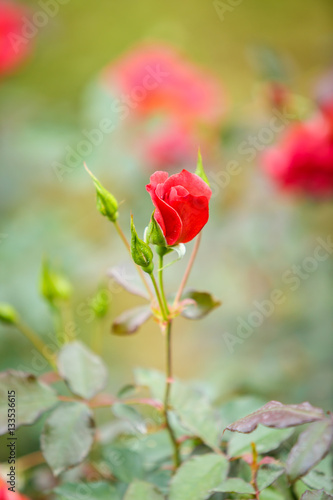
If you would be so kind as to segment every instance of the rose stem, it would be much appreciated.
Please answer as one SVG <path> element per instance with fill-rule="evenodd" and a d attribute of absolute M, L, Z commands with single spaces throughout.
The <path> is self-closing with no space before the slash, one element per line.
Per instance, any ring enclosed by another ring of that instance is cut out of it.
<path fill-rule="evenodd" d="M 163 319 L 164 323 L 168 321 L 168 316 L 166 313 L 161 296 L 155 277 L 153 273 L 151 273 L 150 275 L 156 294 L 156 295 L 159 305 Z"/>
<path fill-rule="evenodd" d="M 130 255 L 131 255 L 131 250 L 130 245 L 125 235 L 118 222 L 117 220 L 114 224 L 119 235 L 127 249 Z M 139 266 L 135 266 L 138 272 L 147 291 L 151 300 L 155 299 L 154 298 L 152 291 L 151 291 L 145 278 L 142 270 Z"/>
<path fill-rule="evenodd" d="M 171 333 L 172 321 L 169 317 L 170 313 L 164 290 L 163 277 L 163 255 L 159 255 L 159 269 L 158 271 L 162 300 L 167 316 L 166 339 L 166 383 L 164 401 L 164 414 L 166 426 L 174 449 L 173 460 L 174 458 L 175 469 L 177 469 L 181 463 L 179 448 L 179 444 L 177 440 L 169 420 L 168 410 L 171 390 L 171 384 L 173 383 L 172 358 L 172 352 Z"/>
<path fill-rule="evenodd" d="M 169 416 L 168 411 L 171 389 L 171 385 L 173 382 L 172 378 L 173 374 L 172 369 L 172 355 L 171 334 L 172 320 L 169 319 L 167 323 L 166 334 L 166 351 L 167 355 L 166 360 L 166 384 L 164 400 L 164 413 L 166 425 L 174 449 L 173 460 L 174 458 L 175 469 L 177 469 L 181 463 L 179 448 L 179 444 L 177 441 L 176 437 L 169 420 Z"/>
<path fill-rule="evenodd" d="M 15 325 L 20 332 L 33 344 L 40 353 L 49 363 L 53 368 L 57 368 L 54 361 L 52 357 L 47 352 L 47 347 L 45 343 L 40 339 L 32 329 L 26 325 L 20 322 L 15 323 Z"/>
<path fill-rule="evenodd" d="M 168 317 L 170 313 L 168 305 L 165 294 L 163 280 L 163 255 L 160 255 L 159 258 L 159 268 L 158 272 L 160 289 L 161 291 L 161 295 L 165 311 Z"/>
<path fill-rule="evenodd" d="M 179 288 L 174 301 L 174 305 L 176 305 L 179 301 L 186 285 L 188 279 L 194 262 L 198 251 L 201 239 L 201 232 L 198 236 L 194 247 L 187 267 L 182 280 Z"/>

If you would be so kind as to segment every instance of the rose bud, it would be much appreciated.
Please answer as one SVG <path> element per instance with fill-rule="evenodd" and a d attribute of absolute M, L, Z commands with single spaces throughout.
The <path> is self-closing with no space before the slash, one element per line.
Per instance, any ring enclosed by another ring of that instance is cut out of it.
<path fill-rule="evenodd" d="M 0 322 L 2 322 L 8 324 L 13 324 L 17 323 L 18 317 L 17 313 L 14 308 L 10 305 L 5 303 L 0 303 Z"/>
<path fill-rule="evenodd" d="M 153 260 L 153 253 L 151 249 L 148 244 L 147 244 L 138 237 L 134 224 L 132 216 L 131 221 L 131 253 L 133 260 L 137 265 L 141 267 L 143 271 L 149 274 L 153 272 L 154 267 Z"/>
<path fill-rule="evenodd" d="M 146 188 L 152 199 L 153 204 L 156 208 L 154 216 L 162 230 L 168 246 L 172 246 L 181 243 L 186 243 L 192 240 L 202 229 L 207 222 L 209 217 L 209 202 L 212 192 L 206 182 L 196 174 L 193 174 L 183 169 L 182 172 L 168 177 L 168 173 L 163 171 L 157 171 L 151 176 L 150 181 Z"/>
<path fill-rule="evenodd" d="M 84 166 L 87 171 L 91 177 L 94 183 L 96 189 L 97 199 L 97 208 L 102 215 L 108 218 L 111 222 L 115 223 L 117 220 L 119 215 L 118 210 L 118 203 L 114 196 L 106 190 L 95 176 L 91 172 L 85 164 Z"/>
<path fill-rule="evenodd" d="M 72 286 L 64 275 L 54 271 L 51 267 L 47 259 L 44 259 L 40 278 L 40 291 L 42 296 L 51 304 L 58 300 L 68 300 L 72 293 Z"/>

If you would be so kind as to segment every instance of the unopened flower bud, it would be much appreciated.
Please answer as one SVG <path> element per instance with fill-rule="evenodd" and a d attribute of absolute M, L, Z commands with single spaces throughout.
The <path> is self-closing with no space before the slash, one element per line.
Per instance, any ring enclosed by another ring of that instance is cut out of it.
<path fill-rule="evenodd" d="M 109 296 L 106 289 L 100 289 L 95 295 L 92 299 L 90 303 L 90 306 L 95 315 L 95 316 L 100 318 L 104 317 L 107 313 L 108 312 L 110 303 Z"/>
<path fill-rule="evenodd" d="M 2 322 L 8 324 L 13 324 L 17 323 L 18 319 L 18 315 L 16 311 L 11 305 L 4 303 L 0 303 L 0 322 Z"/>
<path fill-rule="evenodd" d="M 65 276 L 52 270 L 47 260 L 44 260 L 42 268 L 41 276 L 40 281 L 40 290 L 42 295 L 46 300 L 52 304 L 58 299 L 63 300 L 67 300 L 70 298 L 72 291 L 71 285 Z"/>
<path fill-rule="evenodd" d="M 136 264 L 142 268 L 142 270 L 149 274 L 153 272 L 154 265 L 153 262 L 153 253 L 149 245 L 140 239 L 137 234 L 132 217 L 131 220 L 131 253 L 133 260 Z"/>
<path fill-rule="evenodd" d="M 118 203 L 115 197 L 105 189 L 99 181 L 91 172 L 86 165 L 84 166 L 91 177 L 94 183 L 96 189 L 97 199 L 97 208 L 102 215 L 108 218 L 111 222 L 115 223 L 117 220 L 119 215 L 118 210 Z"/>

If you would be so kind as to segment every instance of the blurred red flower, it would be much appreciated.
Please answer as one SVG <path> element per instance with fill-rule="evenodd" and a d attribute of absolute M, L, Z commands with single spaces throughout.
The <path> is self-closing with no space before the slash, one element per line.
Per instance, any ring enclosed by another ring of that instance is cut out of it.
<path fill-rule="evenodd" d="M 280 144 L 268 149 L 263 155 L 262 160 L 265 169 L 278 183 L 283 188 L 316 197 L 328 197 L 333 195 L 333 123 L 323 115 L 319 115 L 306 122 L 294 124 L 286 131 L 281 140 Z"/>
<path fill-rule="evenodd" d="M 28 498 L 21 494 L 16 492 L 8 491 L 8 484 L 4 482 L 0 476 L 0 500 L 29 500 Z"/>
<path fill-rule="evenodd" d="M 27 10 L 23 7 L 5 0 L 0 0 L 0 76 L 10 73 L 20 66 L 31 52 L 31 41 L 24 38 L 22 31 L 27 13 Z"/>
<path fill-rule="evenodd" d="M 207 222 L 209 217 L 209 203 L 212 192 L 208 185 L 197 175 L 184 170 L 178 174 L 175 174 L 169 177 L 167 172 L 159 171 L 155 172 L 150 178 L 150 183 L 146 187 L 149 194 L 155 207 L 155 218 L 162 230 L 168 245 L 174 245 L 191 241 L 202 229 Z"/>
<path fill-rule="evenodd" d="M 225 111 L 224 97 L 218 80 L 210 74 L 190 62 L 170 47 L 162 45 L 144 45 L 134 49 L 107 68 L 104 73 L 103 80 L 110 87 L 116 90 L 119 97 L 115 109 L 140 120 L 145 119 L 149 126 L 141 129 L 140 140 L 140 147 L 143 152 L 144 162 L 154 169 L 185 166 L 193 163 L 198 146 L 202 148 L 207 156 L 206 146 L 211 145 L 207 138 L 212 130 L 218 128 Z"/>

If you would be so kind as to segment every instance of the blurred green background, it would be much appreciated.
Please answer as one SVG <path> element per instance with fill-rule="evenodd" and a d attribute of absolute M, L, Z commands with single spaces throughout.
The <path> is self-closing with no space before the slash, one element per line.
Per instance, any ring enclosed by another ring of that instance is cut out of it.
<path fill-rule="evenodd" d="M 93 128 L 105 108 L 106 98 L 98 84 L 98 75 L 103 68 L 138 43 L 155 40 L 171 44 L 195 64 L 212 71 L 221 82 L 228 106 L 219 141 L 219 157 L 206 165 L 208 172 L 219 172 L 231 158 L 240 162 L 243 171 L 212 199 L 210 221 L 204 231 L 202 246 L 188 285 L 201 290 L 208 290 L 223 301 L 223 306 L 201 322 L 177 320 L 174 337 L 174 369 L 177 376 L 211 382 L 220 396 L 252 393 L 291 404 L 307 400 L 326 409 L 333 409 L 332 327 L 333 323 L 333 257 L 326 260 L 292 293 L 282 282 L 283 273 L 313 254 L 317 237 L 327 238 L 332 229 L 332 203 L 309 202 L 280 194 L 260 170 L 258 154 L 251 164 L 236 150 L 241 141 L 267 123 L 271 114 L 265 98 L 265 84 L 253 61 L 254 48 L 260 46 L 275 50 L 288 69 L 288 85 L 311 111 L 314 84 L 331 65 L 333 53 L 333 3 L 329 0 L 282 0 L 278 1 L 245 0 L 220 18 L 212 1 L 203 0 L 156 2 L 70 0 L 59 7 L 59 11 L 35 37 L 36 48 L 30 60 L 14 74 L 0 81 L 0 186 L 1 232 L 0 253 L 0 300 L 14 305 L 26 322 L 45 338 L 52 332 L 52 314 L 39 295 L 38 282 L 43 255 L 67 274 L 75 288 L 73 303 L 81 338 L 92 343 L 91 327 L 78 312 L 81 304 L 94 294 L 109 268 L 128 259 L 112 226 L 96 212 L 93 186 L 82 166 L 74 169 L 60 182 L 52 167 L 54 161 L 63 162 L 68 146 L 75 147 L 85 128 Z M 129 235 L 129 212 L 135 213 L 137 227 L 141 234 L 149 219 L 153 206 L 144 188 L 152 172 L 139 162 L 126 143 L 126 125 L 121 135 L 93 150 L 85 160 L 102 182 L 122 202 L 119 220 Z M 164 367 L 164 343 L 156 324 L 151 320 L 138 334 L 125 338 L 110 335 L 111 320 L 128 307 L 141 302 L 123 291 L 113 296 L 110 315 L 104 323 L 102 352 L 111 372 L 110 390 L 114 391 L 132 380 L 131 369 L 136 366 Z M 225 341 L 225 333 L 235 334 L 239 317 L 246 318 L 254 309 L 254 302 L 266 299 L 274 288 L 286 289 L 287 300 L 231 353 Z M 0 326 L 1 369 L 31 366 L 30 345 L 18 331 Z M 186 258 L 167 270 L 165 279 L 169 291 L 175 290 L 190 253 L 190 243 Z M 34 11 L 40 10 L 38 2 L 30 1 L 26 4 Z"/>

